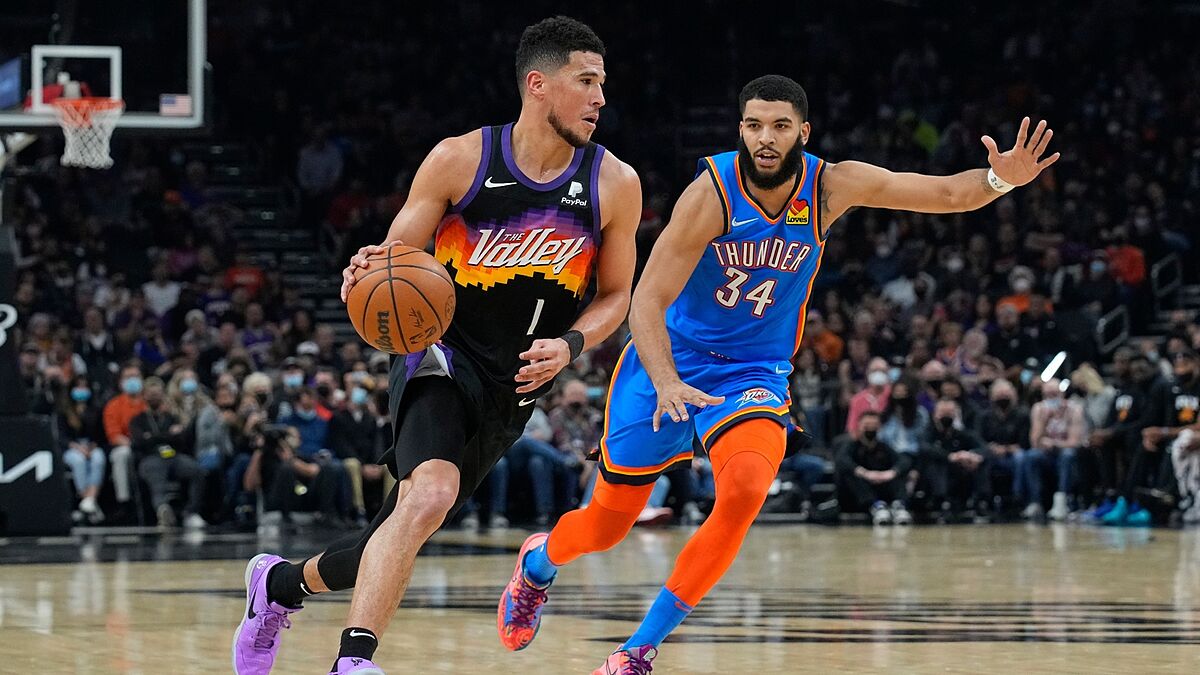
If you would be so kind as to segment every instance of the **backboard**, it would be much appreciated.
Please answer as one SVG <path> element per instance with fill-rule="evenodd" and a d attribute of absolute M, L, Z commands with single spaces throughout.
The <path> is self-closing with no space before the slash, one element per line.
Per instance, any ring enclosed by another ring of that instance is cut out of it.
<path fill-rule="evenodd" d="M 3 0 L 0 4 L 0 131 L 34 131 L 59 125 L 49 101 L 60 95 L 123 98 L 126 110 L 117 123 L 118 128 L 143 130 L 147 132 L 198 129 L 205 125 L 206 87 L 206 0 Z"/>

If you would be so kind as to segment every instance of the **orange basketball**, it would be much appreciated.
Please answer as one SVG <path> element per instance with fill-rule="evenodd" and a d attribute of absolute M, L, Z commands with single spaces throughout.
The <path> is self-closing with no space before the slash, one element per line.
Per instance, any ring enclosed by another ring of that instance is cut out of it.
<path fill-rule="evenodd" d="M 382 351 L 390 353 L 411 353 L 423 350 L 440 338 L 449 325 L 454 313 L 456 301 L 453 283 L 444 266 L 432 256 L 419 249 L 402 245 L 392 245 L 386 252 L 369 258 L 370 266 L 356 271 L 356 283 L 351 287 L 346 303 L 349 316 L 359 335 L 369 344 Z"/>

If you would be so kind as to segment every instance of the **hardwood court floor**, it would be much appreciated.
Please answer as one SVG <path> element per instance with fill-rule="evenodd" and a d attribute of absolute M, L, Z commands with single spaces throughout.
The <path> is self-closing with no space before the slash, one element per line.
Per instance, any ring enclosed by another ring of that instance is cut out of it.
<path fill-rule="evenodd" d="M 654 673 L 818 673 L 841 672 L 938 673 L 1195 672 L 1200 665 L 1200 532 L 1016 525 L 892 528 L 756 525 L 733 570 L 663 648 Z M 41 542 L 0 541 L 0 673 L 229 673 L 229 640 L 244 605 L 242 578 L 245 559 L 261 547 L 296 556 L 313 550 L 312 540 L 258 541 L 253 536 L 145 537 L 122 535 Z M 525 532 L 440 532 L 418 562 L 411 588 L 376 658 L 389 673 L 590 673 L 615 644 L 627 637 L 665 578 L 689 530 L 639 530 L 612 552 L 583 559 L 559 574 L 538 640 L 521 654 L 504 652 L 495 636 L 495 603 Z M 335 653 L 350 595 L 333 594 L 311 599 L 285 635 L 276 673 L 326 673 Z M 62 560 L 71 562 L 17 563 L 13 560 Z"/>

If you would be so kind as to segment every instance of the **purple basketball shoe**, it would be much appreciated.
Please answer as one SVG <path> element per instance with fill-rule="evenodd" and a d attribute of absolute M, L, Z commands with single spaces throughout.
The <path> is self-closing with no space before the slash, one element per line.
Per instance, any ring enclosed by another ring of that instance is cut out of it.
<path fill-rule="evenodd" d="M 286 607 L 269 601 L 267 591 L 267 579 L 269 570 L 276 565 L 287 561 L 278 556 L 264 553 L 256 556 L 248 562 L 245 573 L 245 581 L 247 592 L 246 610 L 235 634 L 232 646 L 233 667 L 236 675 L 267 675 L 271 671 L 279 646 L 280 631 L 291 626 L 288 615 L 301 610 Z"/>

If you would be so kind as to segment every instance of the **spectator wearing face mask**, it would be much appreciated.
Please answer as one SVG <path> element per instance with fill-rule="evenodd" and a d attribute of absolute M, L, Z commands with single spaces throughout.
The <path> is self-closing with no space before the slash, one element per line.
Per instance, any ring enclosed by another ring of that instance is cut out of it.
<path fill-rule="evenodd" d="M 1005 303 L 998 303 L 996 307 L 997 323 L 996 334 L 989 339 L 989 353 L 1001 361 L 1007 369 L 1006 373 L 1010 380 L 1016 378 L 1026 360 L 1037 356 L 1037 348 L 1036 341 L 1021 324 L 1020 313 L 1014 305 Z"/>
<path fill-rule="evenodd" d="M 989 392 L 990 407 L 982 417 L 980 425 L 980 436 L 990 453 L 993 473 L 1001 472 L 1010 476 L 1012 494 L 1015 502 L 1023 505 L 1028 503 L 1028 490 L 1025 484 L 1024 464 L 1030 433 L 1030 421 L 1028 412 L 1019 404 L 1016 388 L 1008 380 L 998 379 L 992 383 Z"/>
<path fill-rule="evenodd" d="M 329 424 L 329 447 L 335 456 L 340 459 L 350 481 L 352 513 L 357 525 L 366 525 L 367 515 L 364 494 L 364 483 L 372 485 L 381 484 L 387 468 L 374 462 L 377 458 L 375 443 L 378 415 L 368 389 L 373 383 L 368 379 L 358 381 L 351 390 L 345 407 L 333 414 Z"/>
<path fill-rule="evenodd" d="M 1016 309 L 1019 314 L 1023 314 L 1028 310 L 1035 279 L 1035 275 L 1030 268 L 1023 266 L 1015 266 L 1008 275 L 1008 281 L 1011 292 L 997 300 L 997 306 L 1008 305 Z"/>
<path fill-rule="evenodd" d="M 932 412 L 940 395 L 941 385 L 947 376 L 947 369 L 940 361 L 930 360 L 923 365 L 919 372 L 919 386 L 916 391 L 916 399 L 919 405 L 923 407 L 928 414 Z"/>
<path fill-rule="evenodd" d="M 938 287 L 944 295 L 959 290 L 973 292 L 978 289 L 978 277 L 966 268 L 966 261 L 961 251 L 957 249 L 946 250 L 942 263 L 943 272 L 938 281 Z"/>
<path fill-rule="evenodd" d="M 56 417 L 58 424 L 58 437 L 65 444 L 63 456 L 64 462 L 70 467 L 79 502 L 79 516 L 94 524 L 103 520 L 104 516 L 96 500 L 104 480 L 106 456 L 98 444 L 103 442 L 100 407 L 95 404 L 87 377 L 77 376 L 72 380 L 68 393 L 56 400 Z"/>
<path fill-rule="evenodd" d="M 942 512 L 961 512 L 968 505 L 974 507 L 976 518 L 985 519 L 989 516 L 992 493 L 990 475 L 990 455 L 979 438 L 963 429 L 959 404 L 954 399 L 940 399 L 935 406 L 932 424 L 924 442 L 920 466 L 922 481 L 927 487 L 934 502 L 941 505 Z"/>
<path fill-rule="evenodd" d="M 344 405 L 347 394 L 338 387 L 337 376 L 333 369 L 326 367 L 319 367 L 313 379 L 313 389 L 317 395 L 317 407 L 318 415 L 323 419 L 330 421 L 335 410 L 341 409 Z"/>
<path fill-rule="evenodd" d="M 921 270 L 919 261 L 916 253 L 905 253 L 901 275 L 882 286 L 881 295 L 903 311 L 911 308 L 919 302 L 935 295 L 937 286 L 936 282 L 930 274 Z"/>
<path fill-rule="evenodd" d="M 1030 296 L 1029 306 L 1022 318 L 1022 327 L 1034 342 L 1036 356 L 1042 360 L 1050 359 L 1057 352 L 1068 347 L 1049 301 L 1045 296 L 1035 293 Z"/>
<path fill-rule="evenodd" d="M 316 395 L 313 390 L 305 388 L 298 392 L 294 409 L 290 414 L 280 417 L 279 424 L 297 429 L 300 435 L 300 443 L 294 450 L 297 456 L 306 461 L 312 461 L 319 452 L 327 447 L 329 423 L 318 414 Z"/>
<path fill-rule="evenodd" d="M 177 521 L 170 499 L 171 495 L 170 482 L 183 483 L 187 496 L 183 520 L 185 527 L 192 529 L 203 528 L 206 524 L 199 514 L 202 503 L 205 472 L 191 454 L 192 448 L 184 437 L 185 427 L 171 407 L 161 378 L 153 377 L 146 380 L 144 396 L 146 409 L 130 422 L 130 433 L 134 452 L 138 458 L 138 472 L 149 488 L 159 527 L 166 528 L 173 527 Z"/>
<path fill-rule="evenodd" d="M 1077 292 L 1080 304 L 1096 318 L 1115 307 L 1120 301 L 1118 286 L 1109 269 L 1106 255 L 1101 251 L 1084 266 L 1083 277 L 1077 287 Z"/>
<path fill-rule="evenodd" d="M 911 523 L 911 517 L 904 503 L 904 476 L 897 464 L 898 454 L 885 443 L 879 440 L 880 414 L 874 411 L 865 411 L 858 420 L 858 427 L 853 437 L 844 437 L 835 453 L 835 469 L 839 490 L 850 510 L 868 511 L 874 523 L 880 525 L 889 523 L 904 524 Z"/>
<path fill-rule="evenodd" d="M 289 357 L 283 361 L 280 377 L 280 386 L 275 389 L 271 396 L 271 401 L 267 409 L 271 419 L 279 420 L 291 414 L 294 409 L 299 393 L 306 383 L 305 371 L 296 357 Z"/>
<path fill-rule="evenodd" d="M 118 380 L 122 391 L 106 403 L 103 413 L 103 427 L 108 445 L 115 495 L 119 508 L 125 509 L 132 498 L 132 467 L 133 461 L 132 443 L 130 435 L 130 421 L 145 410 L 146 404 L 142 397 L 143 382 L 140 370 L 137 366 L 129 365 L 121 369 Z"/>
<path fill-rule="evenodd" d="M 236 388 L 226 387 L 218 389 L 213 399 L 202 393 L 193 371 L 181 371 L 183 376 L 179 379 L 178 386 L 184 401 L 184 406 L 190 406 L 197 409 L 193 425 L 193 432 L 196 450 L 195 455 L 202 467 L 209 472 L 222 470 L 234 454 L 233 432 L 236 427 Z"/>
<path fill-rule="evenodd" d="M 960 420 L 963 428 L 973 433 L 978 432 L 981 413 L 978 407 L 967 394 L 966 390 L 962 382 L 955 377 L 949 375 L 941 384 L 939 391 L 940 399 L 951 399 L 958 403 Z"/>
<path fill-rule="evenodd" d="M 1113 355 L 1113 390 L 1102 422 L 1093 428 L 1077 460 L 1080 468 L 1080 495 L 1092 502 L 1100 501 L 1100 505 L 1088 514 L 1089 520 L 1099 520 L 1115 507 L 1118 488 L 1123 484 L 1126 469 L 1141 443 L 1141 434 L 1148 405 L 1149 383 L 1155 377 L 1155 371 L 1148 361 L 1131 347 L 1121 346 Z"/>
<path fill-rule="evenodd" d="M 879 439 L 898 453 L 897 468 L 906 483 L 906 497 L 911 495 L 919 478 L 918 463 L 923 442 L 928 433 L 929 415 L 925 408 L 917 404 L 910 381 L 900 380 L 892 386 L 888 407 L 883 415 L 884 422 L 880 430 Z"/>
<path fill-rule="evenodd" d="M 863 414 L 869 411 L 879 414 L 886 409 L 889 399 L 891 387 L 889 373 L 889 366 L 883 358 L 875 358 L 870 361 L 867 370 L 867 386 L 850 398 L 847 420 L 846 431 L 852 438 L 856 438 L 859 431 L 859 420 Z"/>
<path fill-rule="evenodd" d="M 203 409 L 212 404 L 211 400 L 201 387 L 195 371 L 188 368 L 177 369 L 171 378 L 167 388 L 168 397 L 172 407 L 185 427 L 192 426 Z"/>
<path fill-rule="evenodd" d="M 894 249 L 888 235 L 883 232 L 876 236 L 874 254 L 866 260 L 865 270 L 867 275 L 875 285 L 883 286 L 901 275 L 901 261 L 900 256 L 894 254 Z"/>
<path fill-rule="evenodd" d="M 328 448 L 329 423 L 319 415 L 317 398 L 313 389 L 303 388 L 299 391 L 292 413 L 280 418 L 279 425 L 292 428 L 298 435 L 298 442 L 288 444 L 292 456 L 286 464 L 298 480 L 310 485 L 321 492 L 321 496 L 317 498 L 322 517 L 328 519 L 328 523 L 336 527 L 343 525 L 341 519 L 350 509 L 350 482 L 342 462 L 338 460 Z"/>
<path fill-rule="evenodd" d="M 1057 488 L 1054 494 L 1052 509 L 1045 514 L 1053 520 L 1065 520 L 1071 511 L 1069 501 L 1073 491 L 1077 450 L 1083 441 L 1085 425 L 1082 407 L 1078 403 L 1064 399 L 1059 380 L 1052 379 L 1042 384 L 1042 400 L 1034 405 L 1031 414 L 1030 448 L 1025 465 L 1025 484 L 1028 488 L 1029 504 L 1023 512 L 1023 517 L 1031 519 L 1040 517 L 1042 505 L 1042 476 L 1048 467 L 1052 467 L 1057 477 Z"/>
<path fill-rule="evenodd" d="M 238 332 L 235 324 L 231 322 L 223 322 L 215 333 L 215 341 L 200 352 L 197 360 L 196 369 L 202 384 L 209 387 L 214 387 L 215 381 L 227 368 L 227 360 L 234 351 L 242 348 Z"/>

